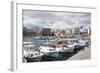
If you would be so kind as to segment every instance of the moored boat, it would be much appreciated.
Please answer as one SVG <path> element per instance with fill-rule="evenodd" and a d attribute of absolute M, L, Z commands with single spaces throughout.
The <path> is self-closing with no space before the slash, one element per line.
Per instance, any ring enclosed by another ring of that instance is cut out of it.
<path fill-rule="evenodd" d="M 51 44 L 47 42 L 48 43 L 43 43 L 39 48 L 41 53 L 42 53 L 47 56 L 56 57 L 60 54 L 59 53 L 56 48 L 51 45 Z"/>
<path fill-rule="evenodd" d="M 35 50 L 35 46 L 33 42 L 23 42 L 23 53 L 22 51 L 23 62 L 29 62 L 40 61 L 43 54 L 38 51 Z"/>

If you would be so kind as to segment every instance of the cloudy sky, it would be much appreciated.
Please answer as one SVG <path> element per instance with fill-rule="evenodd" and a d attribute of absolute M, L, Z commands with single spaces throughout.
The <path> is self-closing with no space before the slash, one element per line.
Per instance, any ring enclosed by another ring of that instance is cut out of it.
<path fill-rule="evenodd" d="M 91 23 L 91 14 L 89 13 L 82 13 L 68 12 L 58 12 L 44 11 L 36 11 L 32 10 L 34 11 L 30 10 L 23 10 L 23 26 L 29 28 L 34 27 L 32 26 L 46 27 L 53 27 L 55 25 L 61 24 L 62 26 L 60 27 L 64 26 L 68 26 L 73 25 L 74 26 L 79 25 L 77 26 L 81 25 L 85 27 L 90 27 Z"/>

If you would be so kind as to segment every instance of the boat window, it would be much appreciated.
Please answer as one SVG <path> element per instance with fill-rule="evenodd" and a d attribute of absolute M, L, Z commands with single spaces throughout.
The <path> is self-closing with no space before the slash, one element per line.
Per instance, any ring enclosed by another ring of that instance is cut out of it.
<path fill-rule="evenodd" d="M 75 40 L 73 41 L 78 43 L 78 40 Z"/>
<path fill-rule="evenodd" d="M 27 49 L 27 47 L 23 47 L 25 48 L 26 51 Z"/>
<path fill-rule="evenodd" d="M 34 54 L 37 55 L 37 53 Z"/>
<path fill-rule="evenodd" d="M 30 47 L 30 50 L 32 50 L 32 47 Z"/>
<path fill-rule="evenodd" d="M 27 50 L 29 50 L 29 47 L 27 47 Z"/>

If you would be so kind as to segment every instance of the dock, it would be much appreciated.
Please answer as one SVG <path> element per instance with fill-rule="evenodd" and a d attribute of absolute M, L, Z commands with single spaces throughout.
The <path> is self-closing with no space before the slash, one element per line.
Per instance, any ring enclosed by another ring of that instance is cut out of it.
<path fill-rule="evenodd" d="M 86 60 L 91 59 L 91 47 L 89 46 L 90 47 L 85 47 L 84 50 L 79 51 L 79 52 L 68 59 L 69 60 Z"/>

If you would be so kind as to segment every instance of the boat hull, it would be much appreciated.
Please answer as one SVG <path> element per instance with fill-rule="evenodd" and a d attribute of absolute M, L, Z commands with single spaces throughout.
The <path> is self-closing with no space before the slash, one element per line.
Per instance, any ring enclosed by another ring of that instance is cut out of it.
<path fill-rule="evenodd" d="M 25 57 L 27 63 L 28 62 L 40 62 L 41 60 L 41 56 L 33 58 Z"/>
<path fill-rule="evenodd" d="M 61 50 L 59 51 L 61 52 L 73 52 L 74 48 L 65 48 Z"/>
<path fill-rule="evenodd" d="M 44 54 L 47 56 L 54 57 L 58 57 L 59 53 L 60 52 L 49 52 Z"/>

